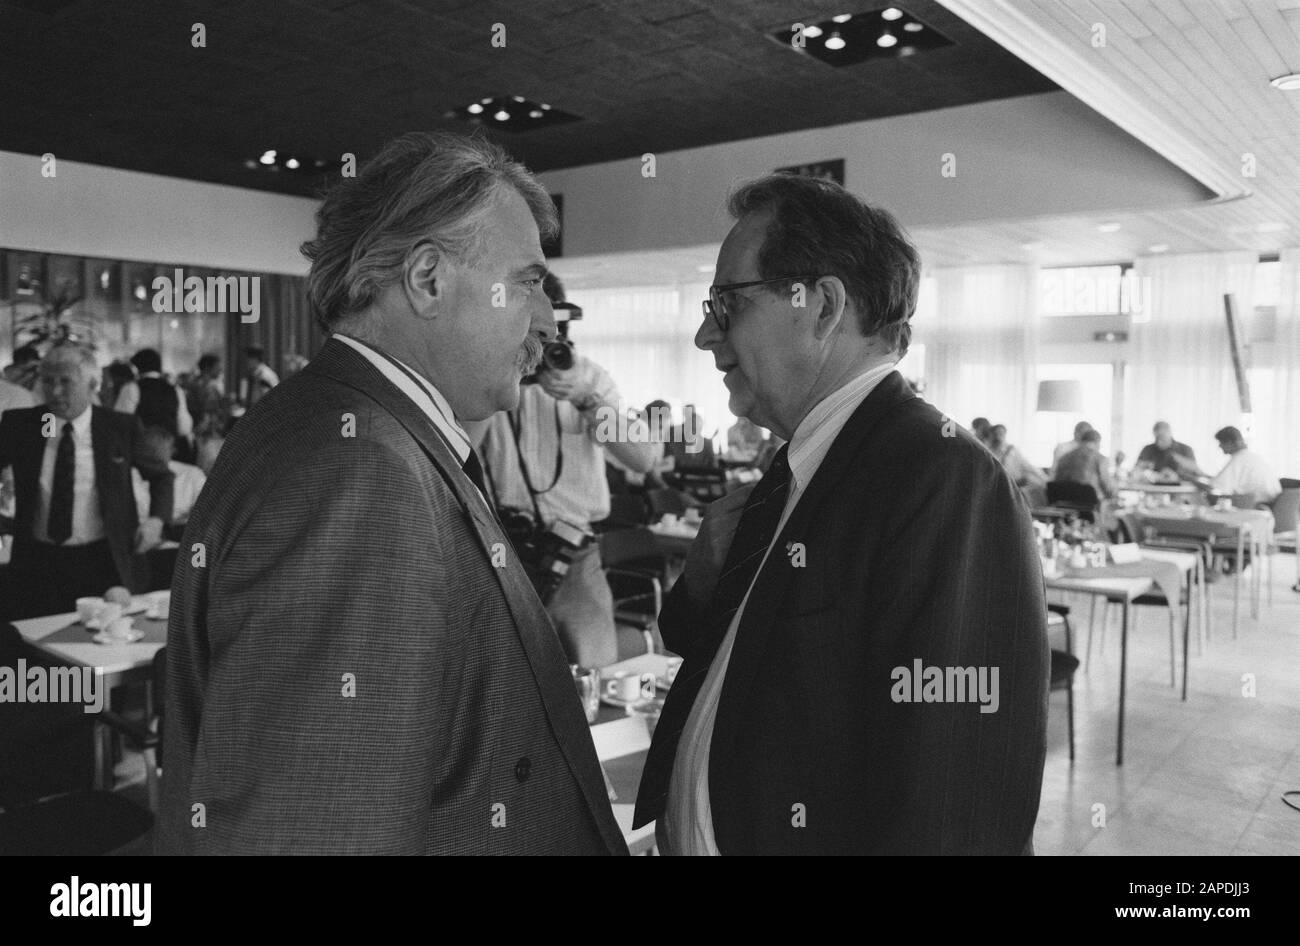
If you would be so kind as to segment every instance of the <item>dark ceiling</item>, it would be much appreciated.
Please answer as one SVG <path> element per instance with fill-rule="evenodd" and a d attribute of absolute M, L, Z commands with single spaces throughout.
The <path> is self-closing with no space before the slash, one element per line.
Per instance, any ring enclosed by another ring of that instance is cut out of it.
<path fill-rule="evenodd" d="M 0 149 L 292 194 L 316 193 L 319 177 L 247 169 L 244 162 L 273 147 L 335 162 L 347 151 L 364 160 L 389 138 L 407 130 L 468 127 L 443 117 L 448 110 L 493 94 L 518 94 L 579 115 L 585 120 L 522 134 L 493 134 L 535 171 L 1053 90 L 1055 85 L 932 0 L 896 4 L 953 39 L 957 45 L 904 58 L 835 69 L 779 45 L 765 34 L 781 24 L 885 7 L 874 0 L 535 0 L 524 2 L 377 0 L 223 0 L 219 3 L 0 0 Z M 491 45 L 495 23 L 506 24 L 505 49 Z M 192 25 L 206 29 L 206 49 L 191 46 Z"/>

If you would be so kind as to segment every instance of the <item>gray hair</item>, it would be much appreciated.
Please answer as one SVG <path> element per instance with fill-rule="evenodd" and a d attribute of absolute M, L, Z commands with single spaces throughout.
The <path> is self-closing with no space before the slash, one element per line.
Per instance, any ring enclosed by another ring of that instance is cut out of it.
<path fill-rule="evenodd" d="M 839 185 L 825 180 L 774 173 L 739 187 L 728 200 L 728 211 L 736 218 L 770 209 L 773 214 L 758 256 L 759 275 L 766 279 L 803 275 L 832 275 L 840 278 L 857 313 L 859 328 L 864 336 L 877 336 L 901 356 L 907 353 L 920 282 L 920 257 L 894 217 L 886 210 L 869 205 Z"/>
<path fill-rule="evenodd" d="M 320 325 L 330 331 L 342 320 L 371 306 L 383 289 L 397 281 L 407 255 L 419 243 L 431 243 L 439 254 L 466 261 L 480 251 L 479 233 L 500 187 L 513 187 L 527 202 L 544 240 L 559 231 L 553 200 L 525 167 L 480 134 L 469 136 L 440 132 L 410 133 L 392 140 L 352 178 L 345 178 L 330 190 L 317 213 L 317 238 L 303 243 L 300 251 L 312 262 L 307 290 Z"/>
<path fill-rule="evenodd" d="M 42 361 L 42 365 L 58 362 L 69 361 L 77 363 L 82 370 L 83 375 L 99 380 L 99 370 L 95 352 L 85 345 L 74 342 L 65 341 L 57 344 L 51 348 Z"/>

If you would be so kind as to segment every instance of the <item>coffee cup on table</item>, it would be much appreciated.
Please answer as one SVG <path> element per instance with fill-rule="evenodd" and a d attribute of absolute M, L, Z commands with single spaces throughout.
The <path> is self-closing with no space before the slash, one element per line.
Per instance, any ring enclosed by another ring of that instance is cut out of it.
<path fill-rule="evenodd" d="M 104 602 L 96 610 L 95 618 L 102 629 L 107 629 L 110 624 L 122 617 L 123 608 L 121 604 L 114 602 Z"/>
<path fill-rule="evenodd" d="M 133 629 L 133 618 L 124 616 L 120 616 L 104 624 L 104 631 L 107 637 L 119 640 L 127 640 L 131 636 Z"/>
<path fill-rule="evenodd" d="M 615 699 L 625 703 L 630 703 L 638 700 L 654 698 L 655 692 L 655 675 L 651 673 L 637 673 L 625 670 L 616 672 L 603 680 L 603 692 L 606 698 Z"/>
<path fill-rule="evenodd" d="M 103 599 L 99 597 L 82 597 L 76 599 L 76 608 L 79 620 L 83 625 L 95 619 L 99 610 L 105 603 Z"/>

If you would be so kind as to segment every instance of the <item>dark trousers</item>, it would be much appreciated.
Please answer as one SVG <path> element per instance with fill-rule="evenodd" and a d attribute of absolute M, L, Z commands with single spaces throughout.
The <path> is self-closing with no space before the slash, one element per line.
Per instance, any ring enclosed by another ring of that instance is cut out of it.
<path fill-rule="evenodd" d="M 124 584 L 112 557 L 107 539 L 85 545 L 61 546 L 32 541 L 16 547 L 3 580 L 4 591 L 0 598 L 0 613 L 9 621 L 75 611 L 77 597 L 102 596 L 109 587 Z"/>

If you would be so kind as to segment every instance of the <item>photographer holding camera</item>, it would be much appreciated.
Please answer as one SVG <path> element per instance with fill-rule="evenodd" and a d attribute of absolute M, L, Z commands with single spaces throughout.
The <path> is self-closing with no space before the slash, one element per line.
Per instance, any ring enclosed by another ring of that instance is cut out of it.
<path fill-rule="evenodd" d="M 581 318 L 581 309 L 563 302 L 563 286 L 549 273 L 542 286 L 554 307 L 559 336 L 545 346 L 542 367 L 522 384 L 518 408 L 494 415 L 478 433 L 489 488 L 502 519 L 551 616 L 570 661 L 586 667 L 602 667 L 617 660 L 613 601 L 590 524 L 609 516 L 610 496 L 605 473 L 605 449 L 629 468 L 646 473 L 655 463 L 648 432 L 640 419 L 612 423 L 623 410 L 617 386 L 602 367 L 575 352 L 567 334 L 570 322 Z"/>

